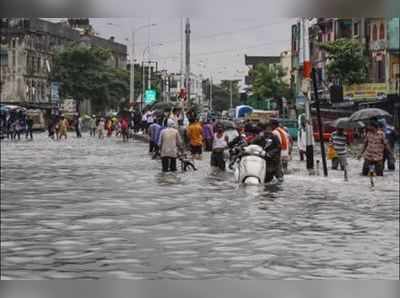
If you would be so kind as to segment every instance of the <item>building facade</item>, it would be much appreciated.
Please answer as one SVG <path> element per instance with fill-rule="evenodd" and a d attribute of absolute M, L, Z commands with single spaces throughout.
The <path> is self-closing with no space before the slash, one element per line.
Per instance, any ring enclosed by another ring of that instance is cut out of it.
<path fill-rule="evenodd" d="M 389 19 L 381 18 L 349 18 L 345 19 L 333 18 L 317 18 L 312 21 L 309 28 L 310 44 L 310 57 L 317 75 L 317 79 L 318 91 L 321 98 L 330 101 L 336 101 L 331 91 L 329 83 L 330 79 L 327 75 L 327 67 L 328 63 L 326 53 L 317 45 L 332 42 L 341 38 L 352 39 L 360 42 L 368 59 L 368 77 L 370 86 L 380 90 L 383 96 L 394 93 L 398 90 L 399 62 L 399 17 Z M 300 28 L 300 23 L 292 25 L 292 68 L 295 79 L 296 92 L 301 98 L 302 66 L 302 58 Z"/>
<path fill-rule="evenodd" d="M 35 18 L 26 19 L 13 18 L 9 19 L 0 19 L 1 38 L 0 43 L 0 63 L 1 69 L 0 92 L 1 102 L 29 105 L 40 105 L 45 106 L 51 104 L 51 95 L 52 83 L 49 79 L 53 63 L 52 63 L 55 52 L 70 44 L 76 43 L 91 46 L 96 46 L 110 49 L 112 54 L 109 62 L 112 66 L 117 67 L 126 68 L 126 63 L 127 51 L 126 46 L 115 42 L 112 38 L 110 40 L 98 37 L 86 30 L 79 30 L 79 23 L 75 23 L 73 27 L 69 22 L 62 22 L 56 23 L 41 19 Z"/>
<path fill-rule="evenodd" d="M 310 41 L 310 58 L 317 75 L 317 85 L 319 97 L 322 105 L 332 109 L 333 113 L 338 109 L 345 109 L 349 114 L 358 109 L 364 107 L 380 107 L 392 113 L 394 125 L 398 125 L 400 117 L 400 75 L 399 71 L 400 59 L 400 46 L 399 37 L 400 17 L 391 18 L 349 18 L 345 19 L 333 18 L 315 18 L 310 21 L 309 31 Z M 340 38 L 352 39 L 359 41 L 368 60 L 368 81 L 364 84 L 348 86 L 343 86 L 343 90 L 336 87 L 337 83 L 327 76 L 327 70 L 328 62 L 326 54 L 318 45 L 335 41 Z M 302 52 L 302 40 L 300 26 L 300 21 L 292 26 L 292 71 L 294 78 L 294 85 L 297 98 L 297 106 L 302 109 L 304 102 L 304 97 L 301 90 L 303 77 Z"/>
<path fill-rule="evenodd" d="M 23 102 L 42 103 L 48 103 L 50 98 L 50 83 L 48 79 L 51 69 L 53 53 L 64 46 L 64 45 L 79 39 L 80 35 L 78 31 L 73 30 L 64 24 L 47 22 L 39 19 L 1 19 L 1 101 L 19 103 Z"/>

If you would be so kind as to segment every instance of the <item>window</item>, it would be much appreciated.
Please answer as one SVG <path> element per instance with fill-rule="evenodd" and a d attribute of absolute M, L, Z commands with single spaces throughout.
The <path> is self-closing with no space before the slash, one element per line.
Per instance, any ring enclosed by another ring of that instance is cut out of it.
<path fill-rule="evenodd" d="M 32 56 L 31 65 L 31 71 L 34 72 L 35 72 L 36 68 L 35 67 L 35 57 Z"/>
<path fill-rule="evenodd" d="M 38 57 L 37 64 L 37 71 L 38 73 L 41 72 L 41 59 L 42 58 Z"/>
<path fill-rule="evenodd" d="M 5 49 L 4 48 L 0 48 L 0 65 L 3 66 L 8 66 L 8 51 Z"/>
<path fill-rule="evenodd" d="M 354 34 L 352 35 L 356 36 L 359 36 L 359 29 L 360 25 L 357 21 L 355 24 L 354 22 Z"/>
<path fill-rule="evenodd" d="M 13 50 L 12 59 L 12 65 L 14 69 L 16 66 L 16 52 L 17 51 Z"/>
<path fill-rule="evenodd" d="M 383 23 L 380 24 L 379 35 L 379 40 L 384 40 L 385 38 L 385 27 Z"/>
<path fill-rule="evenodd" d="M 25 62 L 26 66 L 26 70 L 28 71 L 29 61 L 29 56 L 27 53 L 26 57 L 26 61 Z"/>
<path fill-rule="evenodd" d="M 375 41 L 377 40 L 377 28 L 376 24 L 373 25 L 372 34 L 372 40 Z"/>
<path fill-rule="evenodd" d="M 384 61 L 377 61 L 377 78 L 379 83 L 381 83 L 385 82 L 385 65 Z"/>
<path fill-rule="evenodd" d="M 12 48 L 15 48 L 16 46 L 16 40 L 14 39 L 12 39 Z"/>

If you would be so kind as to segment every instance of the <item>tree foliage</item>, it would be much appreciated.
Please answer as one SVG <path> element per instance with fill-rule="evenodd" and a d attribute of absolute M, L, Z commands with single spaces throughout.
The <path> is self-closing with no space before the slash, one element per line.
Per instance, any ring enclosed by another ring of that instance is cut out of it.
<path fill-rule="evenodd" d="M 283 80 L 284 75 L 285 77 L 285 72 L 280 66 L 263 64 L 259 64 L 250 72 L 250 76 L 254 78 L 252 86 L 253 95 L 262 100 L 269 98 L 273 98 L 290 97 L 291 94 L 289 86 Z"/>
<path fill-rule="evenodd" d="M 230 84 L 231 84 L 229 80 L 222 80 L 220 84 L 217 85 L 213 85 L 213 92 L 212 96 L 213 100 L 213 110 L 220 112 L 224 110 L 229 110 L 230 106 Z M 239 81 L 232 81 L 232 99 L 233 107 L 237 106 L 240 102 L 239 87 Z"/>
<path fill-rule="evenodd" d="M 319 44 L 320 48 L 326 51 L 328 60 L 327 70 L 328 76 L 330 81 L 338 80 L 340 84 L 347 85 L 363 83 L 367 81 L 368 73 L 368 58 L 364 55 L 362 45 L 357 41 L 350 39 L 344 39 L 344 38 L 325 44 Z"/>
<path fill-rule="evenodd" d="M 79 45 L 72 45 L 56 53 L 54 57 L 54 65 L 51 77 L 52 80 L 61 82 L 61 88 L 60 92 L 62 97 L 71 97 L 79 101 L 87 99 L 91 101 L 94 111 L 101 112 L 107 109 L 116 109 L 125 103 L 127 104 L 129 96 L 129 72 L 124 69 L 113 68 L 107 62 L 111 55 L 110 50 L 94 47 L 90 47 Z M 140 76 L 138 73 L 135 80 L 136 88 L 140 89 Z"/>

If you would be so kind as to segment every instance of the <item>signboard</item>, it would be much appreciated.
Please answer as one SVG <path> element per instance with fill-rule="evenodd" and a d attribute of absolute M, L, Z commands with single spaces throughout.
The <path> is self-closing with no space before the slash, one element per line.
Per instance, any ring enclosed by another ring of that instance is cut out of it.
<path fill-rule="evenodd" d="M 145 91 L 144 102 L 146 104 L 151 104 L 155 102 L 156 100 L 156 91 L 151 89 L 149 89 Z"/>
<path fill-rule="evenodd" d="M 75 113 L 76 111 L 76 101 L 73 99 L 65 99 L 62 104 L 62 108 L 63 112 L 70 113 Z"/>
<path fill-rule="evenodd" d="M 252 121 L 270 121 L 270 119 L 275 118 L 276 118 L 279 116 L 279 112 L 277 111 L 273 111 L 253 110 L 254 111 L 247 115 L 247 119 L 249 119 Z"/>
<path fill-rule="evenodd" d="M 348 86 L 344 86 L 343 91 L 344 98 L 355 101 L 368 100 L 375 100 L 381 98 L 387 94 L 387 90 L 386 85 L 385 83 L 373 83 L 369 84 L 361 84 Z"/>
<path fill-rule="evenodd" d="M 58 82 L 51 82 L 51 102 L 58 102 L 60 101 L 59 92 L 60 83 Z"/>

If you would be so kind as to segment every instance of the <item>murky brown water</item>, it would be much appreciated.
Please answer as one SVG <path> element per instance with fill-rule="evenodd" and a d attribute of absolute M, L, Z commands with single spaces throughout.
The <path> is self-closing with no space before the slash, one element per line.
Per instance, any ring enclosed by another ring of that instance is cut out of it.
<path fill-rule="evenodd" d="M 240 187 L 235 184 L 231 173 L 215 174 L 210 172 L 207 155 L 198 165 L 198 172 L 161 175 L 159 162 L 149 159 L 146 145 L 139 141 L 127 145 L 116 139 L 97 140 L 87 137 L 59 142 L 49 141 L 43 133 L 32 142 L 12 143 L 4 140 L 1 145 L 1 278 L 33 279 L 48 278 L 117 278 L 140 279 L 204 279 L 227 278 L 243 279 L 312 278 L 399 278 L 399 172 L 385 172 L 385 177 L 377 179 L 375 191 L 370 189 L 368 179 L 359 176 L 361 161 L 351 161 L 350 183 L 343 182 L 341 172 L 330 172 L 329 178 L 307 175 L 304 170 L 305 164 L 294 160 L 291 164 L 292 174 L 286 176 L 284 183 L 257 187 Z"/>

